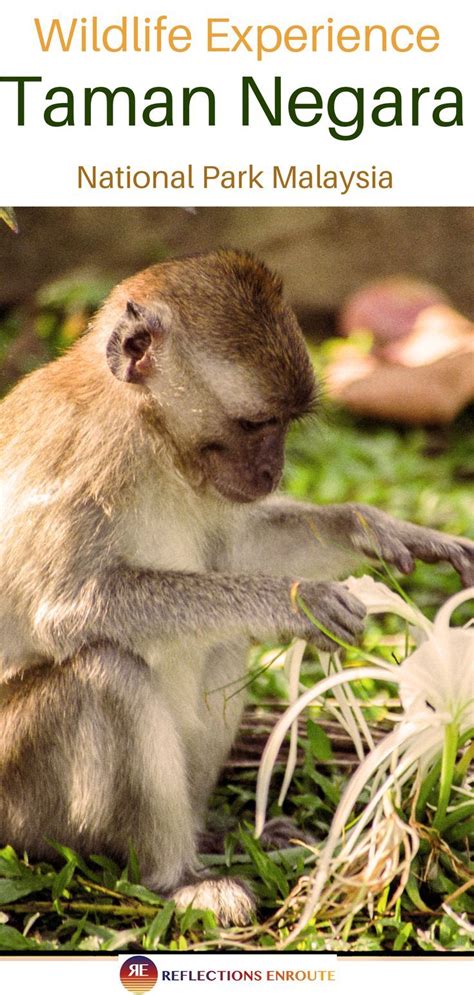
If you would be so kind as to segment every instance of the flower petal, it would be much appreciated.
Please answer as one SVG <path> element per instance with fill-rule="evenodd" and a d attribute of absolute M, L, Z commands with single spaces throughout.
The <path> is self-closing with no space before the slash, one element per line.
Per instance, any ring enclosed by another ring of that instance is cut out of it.
<path fill-rule="evenodd" d="M 454 595 L 445 602 L 439 610 L 436 616 L 434 624 L 435 630 L 442 629 L 449 626 L 450 619 L 452 614 L 456 608 L 467 600 L 474 599 L 474 585 L 461 591 Z"/>
<path fill-rule="evenodd" d="M 334 687 L 344 683 L 360 679 L 371 678 L 378 679 L 385 669 L 385 677 L 396 683 L 399 681 L 399 671 L 392 673 L 394 668 L 387 664 L 387 668 L 364 667 L 356 668 L 340 672 L 325 678 L 318 682 L 314 687 L 309 689 L 292 705 L 285 711 L 276 724 L 270 735 L 262 755 L 257 778 L 256 803 L 256 820 L 255 836 L 261 835 L 265 822 L 265 815 L 270 781 L 274 765 L 284 738 L 290 726 L 307 705 Z"/>
<path fill-rule="evenodd" d="M 344 586 L 365 605 L 368 614 L 377 614 L 387 612 L 392 612 L 407 620 L 411 624 L 420 628 L 427 634 L 431 633 L 433 625 L 415 606 L 407 602 L 398 594 L 392 591 L 383 583 L 374 581 L 372 577 L 365 575 L 360 578 L 351 576 L 344 581 Z"/>
<path fill-rule="evenodd" d="M 301 639 L 295 639 L 290 645 L 285 658 L 285 669 L 288 675 L 289 687 L 289 698 L 290 704 L 295 703 L 298 697 L 300 671 L 306 646 L 306 642 Z M 280 793 L 278 800 L 278 805 L 282 806 L 296 766 L 297 750 L 298 717 L 292 723 L 290 735 L 290 744 L 284 778 Z"/>

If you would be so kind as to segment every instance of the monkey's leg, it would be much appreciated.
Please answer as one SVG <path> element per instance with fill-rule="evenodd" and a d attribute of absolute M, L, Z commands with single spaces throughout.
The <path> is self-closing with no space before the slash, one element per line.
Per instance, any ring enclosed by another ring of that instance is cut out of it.
<path fill-rule="evenodd" d="M 99 851 L 126 860 L 129 844 L 135 845 L 144 877 L 159 890 L 170 889 L 188 880 L 196 864 L 193 829 L 183 751 L 172 718 L 161 700 L 155 676 L 140 659 L 105 645 L 89 649 L 60 665 L 40 665 L 11 682 L 0 710 L 0 831 L 2 841 L 36 856 L 51 856 L 46 837 L 64 843 L 85 854 Z"/>
<path fill-rule="evenodd" d="M 180 909 L 190 904 L 213 910 L 222 925 L 247 921 L 255 905 L 246 887 L 235 879 L 205 881 L 197 872 L 198 864 L 195 847 L 195 829 L 185 756 L 180 736 L 156 675 L 140 658 L 107 645 L 90 648 L 59 665 L 42 664 L 4 685 L 0 709 L 0 841 L 32 856 L 50 858 L 54 853 L 46 839 L 67 844 L 87 857 L 90 852 L 106 853 L 119 860 L 126 860 L 130 842 L 136 849 L 145 883 L 156 891 L 173 895 Z"/>
<path fill-rule="evenodd" d="M 209 796 L 214 789 L 238 731 L 246 696 L 246 683 L 248 642 L 245 638 L 219 643 L 210 648 L 207 654 L 201 679 L 199 711 L 194 738 L 184 737 L 193 807 L 198 833 L 205 827 Z"/>

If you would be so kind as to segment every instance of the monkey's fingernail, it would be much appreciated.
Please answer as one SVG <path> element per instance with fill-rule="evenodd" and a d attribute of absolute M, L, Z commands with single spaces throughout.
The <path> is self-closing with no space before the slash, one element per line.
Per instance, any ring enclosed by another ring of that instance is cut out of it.
<path fill-rule="evenodd" d="M 414 558 L 408 553 L 400 556 L 397 564 L 401 572 L 405 574 L 409 574 L 413 571 L 415 563 L 414 562 Z"/>
<path fill-rule="evenodd" d="M 296 581 L 291 585 L 290 592 L 290 599 L 292 610 L 298 613 L 299 609 L 297 601 L 298 590 L 300 586 L 300 581 Z"/>

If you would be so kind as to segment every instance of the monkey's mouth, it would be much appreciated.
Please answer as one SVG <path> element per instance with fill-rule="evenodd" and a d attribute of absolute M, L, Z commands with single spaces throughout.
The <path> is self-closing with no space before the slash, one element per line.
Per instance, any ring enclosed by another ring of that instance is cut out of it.
<path fill-rule="evenodd" d="M 213 486 L 215 490 L 222 497 L 232 502 L 243 503 L 250 503 L 258 499 L 259 496 L 228 484 L 222 485 L 213 482 Z"/>
<path fill-rule="evenodd" d="M 261 453 L 247 452 L 233 455 L 223 443 L 212 442 L 201 448 L 200 455 L 202 473 L 209 487 L 221 497 L 235 503 L 250 503 L 268 496 L 276 489 L 281 479 L 283 468 L 283 457 L 275 458 L 271 455 L 263 459 Z"/>
<path fill-rule="evenodd" d="M 221 477 L 214 477 L 208 481 L 216 492 L 222 497 L 232 502 L 239 503 L 250 503 L 263 498 L 267 496 L 275 490 L 279 483 L 281 474 L 276 475 L 278 476 L 261 479 L 258 483 L 245 485 L 242 481 L 229 480 Z"/>

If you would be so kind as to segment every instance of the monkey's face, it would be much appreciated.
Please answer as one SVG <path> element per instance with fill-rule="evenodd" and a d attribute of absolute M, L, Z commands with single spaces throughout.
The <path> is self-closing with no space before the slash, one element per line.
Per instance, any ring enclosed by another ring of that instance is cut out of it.
<path fill-rule="evenodd" d="M 112 304 L 117 321 L 107 342 L 106 357 L 111 373 L 134 388 L 140 388 L 154 400 L 158 429 L 172 445 L 175 466 L 193 488 L 203 488 L 231 502 L 251 502 L 269 495 L 278 485 L 283 471 L 285 434 L 291 421 L 312 410 L 317 391 L 311 363 L 295 315 L 282 299 L 281 282 L 252 257 L 231 250 L 169 262 L 137 276 L 119 287 Z"/>
<path fill-rule="evenodd" d="M 228 420 L 225 431 L 220 430 L 219 437 L 201 443 L 198 458 L 205 482 L 221 496 L 233 502 L 243 503 L 253 501 L 266 496 L 276 489 L 280 481 L 284 463 L 284 447 L 287 425 L 275 416 L 258 419 L 243 419 Z"/>

